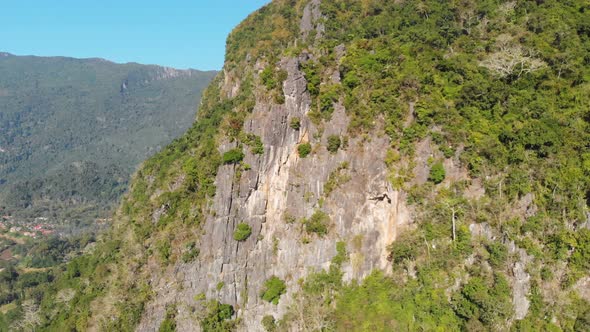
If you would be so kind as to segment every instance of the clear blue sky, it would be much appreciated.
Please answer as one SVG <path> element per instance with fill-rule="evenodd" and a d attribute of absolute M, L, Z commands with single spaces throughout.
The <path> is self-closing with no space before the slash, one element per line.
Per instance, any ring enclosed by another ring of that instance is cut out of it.
<path fill-rule="evenodd" d="M 21 55 L 88 57 L 98 57 L 117 62 L 137 62 L 147 64 L 156 64 L 180 68 L 193 68 L 205 70 L 220 69 L 223 63 L 225 48 L 225 40 L 229 32 L 250 13 L 267 3 L 271 0 L 0 0 L 0 51 Z"/>

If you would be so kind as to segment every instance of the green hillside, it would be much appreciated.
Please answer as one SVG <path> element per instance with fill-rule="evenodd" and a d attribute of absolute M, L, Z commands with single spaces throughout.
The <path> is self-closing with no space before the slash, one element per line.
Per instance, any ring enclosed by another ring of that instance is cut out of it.
<path fill-rule="evenodd" d="M 100 59 L 79 59 L 56 57 L 15 56 L 4 53 L 0 57 L 0 160 L 0 206 L 5 208 L 4 212 L 20 218 L 47 217 L 56 222 L 75 219 L 79 221 L 109 215 L 108 211 L 124 191 L 130 175 L 140 162 L 153 154 L 187 129 L 194 119 L 201 92 L 216 73 L 191 70 L 181 71 L 163 67 L 134 64 L 117 64 Z"/>

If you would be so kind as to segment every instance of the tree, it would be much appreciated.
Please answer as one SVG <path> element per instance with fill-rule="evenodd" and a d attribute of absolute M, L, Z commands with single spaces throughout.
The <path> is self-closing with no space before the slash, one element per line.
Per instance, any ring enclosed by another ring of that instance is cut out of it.
<path fill-rule="evenodd" d="M 300 157 L 303 158 L 307 157 L 311 152 L 312 150 L 311 144 L 309 143 L 303 143 L 298 146 L 298 152 Z"/>
<path fill-rule="evenodd" d="M 546 66 L 545 62 L 535 57 L 536 54 L 533 50 L 527 49 L 518 43 L 513 41 L 513 37 L 504 34 L 498 37 L 497 42 L 498 51 L 491 54 L 479 64 L 482 66 L 487 68 L 501 78 L 503 78 L 514 74 L 518 77 L 524 74 L 536 71 Z"/>
<path fill-rule="evenodd" d="M 330 153 L 334 153 L 333 154 L 337 152 L 341 145 L 341 140 L 339 136 L 337 135 L 330 135 L 328 138 L 328 142 L 327 149 Z"/>
<path fill-rule="evenodd" d="M 223 163 L 226 164 L 236 164 L 242 161 L 245 155 L 244 154 L 241 149 L 237 148 L 227 151 L 223 156 Z"/>
<path fill-rule="evenodd" d="M 324 212 L 320 210 L 316 210 L 312 216 L 308 219 L 304 220 L 305 230 L 309 233 L 315 233 L 321 237 L 327 234 L 330 220 L 330 217 Z"/>
<path fill-rule="evenodd" d="M 263 300 L 270 302 L 276 305 L 279 301 L 280 296 L 286 292 L 286 285 L 284 281 L 275 276 L 273 276 L 265 282 L 263 291 L 261 296 Z"/>
<path fill-rule="evenodd" d="M 275 332 L 277 329 L 276 322 L 275 318 L 271 315 L 267 315 L 265 316 L 264 316 L 261 322 L 266 332 Z"/>
<path fill-rule="evenodd" d="M 437 162 L 431 167 L 430 172 L 428 179 L 430 181 L 436 184 L 440 183 L 445 179 L 446 173 L 445 169 L 442 163 L 441 162 Z"/>
<path fill-rule="evenodd" d="M 299 130 L 301 127 L 301 122 L 299 117 L 292 117 L 290 121 L 290 127 L 295 130 Z"/>

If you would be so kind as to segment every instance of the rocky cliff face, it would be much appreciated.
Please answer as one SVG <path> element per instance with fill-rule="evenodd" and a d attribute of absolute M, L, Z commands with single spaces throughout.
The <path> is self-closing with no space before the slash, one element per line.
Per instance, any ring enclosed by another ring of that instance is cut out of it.
<path fill-rule="evenodd" d="M 246 171 L 235 165 L 222 165 L 214 181 L 217 188 L 210 212 L 198 242 L 201 254 L 195 262 L 188 264 L 179 263 L 165 274 L 153 278 L 156 292 L 154 300 L 148 304 L 138 329 L 142 331 L 155 331 L 164 319 L 167 304 L 178 303 L 179 315 L 175 317 L 180 331 L 197 329 L 189 308 L 198 294 L 204 293 L 207 298 L 233 305 L 243 322 L 241 329 L 245 331 L 262 331 L 261 320 L 266 315 L 283 316 L 292 304 L 292 295 L 299 290 L 298 281 L 305 278 L 308 273 L 328 268 L 336 252 L 336 242 L 344 241 L 352 258 L 343 266 L 344 280 L 361 279 L 376 269 L 387 270 L 390 265 L 387 248 L 400 230 L 411 222 L 411 213 L 406 205 L 404 193 L 393 189 L 387 178 L 388 170 L 384 160 L 390 141 L 384 135 L 374 137 L 367 143 L 363 137 L 351 138 L 346 146 L 333 153 L 326 148 L 329 135 L 347 135 L 349 119 L 343 106 L 337 102 L 332 119 L 320 127 L 312 123 L 308 117 L 312 104 L 305 77 L 300 68 L 314 56 L 305 53 L 298 57 L 285 57 L 276 62 L 276 70 L 283 70 L 288 74 L 281 88 L 285 104 L 273 103 L 262 87 L 256 92 L 256 105 L 245 121 L 242 131 L 261 137 L 265 153 L 257 155 L 247 152 L 243 162 L 250 166 Z M 305 233 L 300 221 L 318 210 L 324 211 L 330 218 L 328 234 L 322 237 Z M 259 293 L 270 276 L 276 276 L 286 281 L 287 289 L 278 306 L 262 300 Z M 312 1 L 305 9 L 301 24 L 301 35 L 307 34 L 319 17 L 318 1 Z M 252 226 L 252 235 L 244 242 L 235 241 L 232 237 L 237 224 L 243 221 Z M 223 91 L 230 97 L 235 94 L 242 82 L 226 70 Z M 328 194 L 325 189 L 331 174 L 340 173 L 346 179 Z M 299 156 L 297 146 L 308 141 L 313 147 L 314 153 L 305 159 Z M 222 154 L 236 147 L 236 143 L 223 138 L 218 150 Z M 255 74 L 260 73 L 267 64 L 259 60 L 253 67 Z M 294 118 L 301 120 L 299 129 L 289 125 Z M 334 77 L 341 77 L 336 71 Z"/>

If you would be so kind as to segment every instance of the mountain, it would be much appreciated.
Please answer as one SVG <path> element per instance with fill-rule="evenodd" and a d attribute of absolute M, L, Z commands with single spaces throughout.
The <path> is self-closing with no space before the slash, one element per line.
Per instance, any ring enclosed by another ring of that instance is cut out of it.
<path fill-rule="evenodd" d="M 7 327 L 42 330 L 171 331 L 581 331 L 590 330 L 590 192 L 590 57 L 590 8 L 586 1 L 490 1 L 276 0 L 248 17 L 228 37 L 225 67 L 205 91 L 195 124 L 182 136 L 142 165 L 114 218 L 112 229 L 80 256 L 55 269 L 34 275 L 24 272 L 4 276 L 4 287 L 16 293 L 3 318 Z"/>
<path fill-rule="evenodd" d="M 136 64 L 117 64 L 101 59 L 77 59 L 62 57 L 15 56 L 4 52 L 0 56 L 0 160 L 0 206 L 4 208 L 3 214 L 9 214 L 18 219 L 28 220 L 39 217 L 47 218 L 54 222 L 75 221 L 91 222 L 98 217 L 107 217 L 111 208 L 125 190 L 129 178 L 140 163 L 184 132 L 194 120 L 201 92 L 216 73 Z"/>

